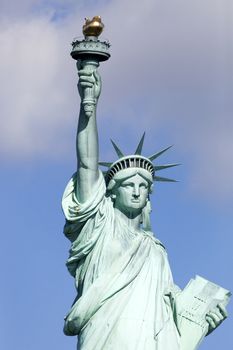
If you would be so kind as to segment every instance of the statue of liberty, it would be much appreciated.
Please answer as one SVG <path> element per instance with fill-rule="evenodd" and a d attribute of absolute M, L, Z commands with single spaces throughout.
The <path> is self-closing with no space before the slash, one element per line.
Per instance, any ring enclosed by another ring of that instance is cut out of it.
<path fill-rule="evenodd" d="M 165 247 L 151 232 L 150 219 L 150 198 L 154 181 L 174 181 L 156 175 L 161 170 L 178 164 L 158 165 L 153 164 L 169 147 L 148 157 L 142 156 L 144 134 L 133 155 L 125 156 L 114 142 L 113 145 L 119 158 L 115 163 L 99 163 L 99 155 L 96 111 L 101 89 L 101 79 L 97 69 L 98 65 L 97 55 L 94 48 L 102 43 L 96 39 L 103 27 L 100 17 L 94 17 L 93 21 L 87 20 L 84 29 L 85 40 L 74 42 L 73 58 L 77 58 L 79 79 L 78 86 L 81 101 L 76 143 L 77 157 L 77 171 L 72 177 L 65 190 L 62 201 L 63 210 L 66 218 L 64 233 L 71 242 L 71 247 L 67 265 L 69 272 L 74 278 L 78 295 L 65 319 L 64 334 L 78 336 L 78 349 L 83 350 L 193 350 L 194 347 L 187 345 L 187 338 L 182 342 L 182 316 L 177 303 L 182 292 L 173 282 Z M 205 316 L 205 335 L 217 327 L 226 316 L 225 306 L 218 302 Z M 89 41 L 92 48 L 84 58 L 83 45 Z M 104 173 L 99 169 L 99 165 L 107 166 L 108 170 Z"/>

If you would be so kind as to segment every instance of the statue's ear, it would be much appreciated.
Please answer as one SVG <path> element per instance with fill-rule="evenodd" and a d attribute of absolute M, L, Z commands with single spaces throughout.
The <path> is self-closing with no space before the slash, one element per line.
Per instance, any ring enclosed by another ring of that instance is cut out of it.
<path fill-rule="evenodd" d="M 107 191 L 112 192 L 112 191 L 116 184 L 116 181 L 112 179 L 111 179 L 109 183 L 108 182 Z"/>
<path fill-rule="evenodd" d="M 111 179 L 107 186 L 106 192 L 106 196 L 111 198 L 112 200 L 116 198 L 115 192 L 116 182 L 115 180 Z M 112 197 L 115 196 L 114 198 Z"/>

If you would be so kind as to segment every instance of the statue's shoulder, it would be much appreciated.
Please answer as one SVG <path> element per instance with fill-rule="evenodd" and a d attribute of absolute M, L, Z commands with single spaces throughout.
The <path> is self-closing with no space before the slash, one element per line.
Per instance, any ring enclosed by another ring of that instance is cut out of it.
<path fill-rule="evenodd" d="M 150 237 L 153 241 L 158 247 L 162 248 L 162 250 L 166 252 L 166 249 L 163 243 L 156 237 L 154 235 L 152 231 L 144 231 L 144 234 Z"/>
<path fill-rule="evenodd" d="M 160 240 L 155 237 L 154 236 L 154 240 L 156 244 L 162 248 L 163 248 L 164 251 L 166 251 L 166 249 L 164 245 Z"/>

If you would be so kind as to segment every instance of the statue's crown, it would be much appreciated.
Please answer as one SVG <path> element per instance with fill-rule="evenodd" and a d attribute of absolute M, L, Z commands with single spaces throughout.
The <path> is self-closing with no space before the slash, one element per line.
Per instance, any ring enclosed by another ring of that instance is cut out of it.
<path fill-rule="evenodd" d="M 170 146 L 157 152 L 149 157 L 145 157 L 141 155 L 143 145 L 145 136 L 145 133 L 144 133 L 138 145 L 134 154 L 132 155 L 125 156 L 118 146 L 111 140 L 114 148 L 119 158 L 116 162 L 99 162 L 99 166 L 100 165 L 110 168 L 104 172 L 105 176 L 106 183 L 108 184 L 110 181 L 119 171 L 130 168 L 136 168 L 143 169 L 149 172 L 151 176 L 154 181 L 175 182 L 177 181 L 169 178 L 157 176 L 156 173 L 157 171 L 176 166 L 181 165 L 176 163 L 174 164 L 155 165 L 151 162 L 154 160 L 165 152 L 173 146 Z"/>

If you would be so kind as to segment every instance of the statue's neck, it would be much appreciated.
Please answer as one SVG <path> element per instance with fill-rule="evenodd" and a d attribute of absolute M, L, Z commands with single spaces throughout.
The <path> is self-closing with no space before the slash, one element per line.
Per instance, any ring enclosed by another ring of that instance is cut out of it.
<path fill-rule="evenodd" d="M 118 220 L 122 222 L 130 229 L 134 231 L 138 231 L 142 228 L 140 228 L 141 220 L 141 212 L 137 213 L 138 214 L 129 213 L 125 213 L 115 207 L 114 210 L 115 216 L 115 220 Z"/>

